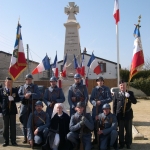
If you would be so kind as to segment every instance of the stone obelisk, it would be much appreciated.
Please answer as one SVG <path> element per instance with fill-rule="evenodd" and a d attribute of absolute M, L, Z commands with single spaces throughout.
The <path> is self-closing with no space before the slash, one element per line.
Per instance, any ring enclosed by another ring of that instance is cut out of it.
<path fill-rule="evenodd" d="M 80 26 L 75 17 L 75 14 L 76 16 L 78 12 L 79 14 L 79 7 L 73 2 L 69 2 L 69 6 L 65 7 L 65 12 L 68 16 L 68 20 L 67 21 L 64 25 L 66 28 L 65 39 L 64 54 L 65 56 L 67 52 L 67 77 L 69 78 L 73 77 L 76 72 L 74 68 L 74 55 L 75 55 L 78 61 L 79 64 L 80 62 L 81 54 L 80 41 L 79 34 L 79 30 Z"/>

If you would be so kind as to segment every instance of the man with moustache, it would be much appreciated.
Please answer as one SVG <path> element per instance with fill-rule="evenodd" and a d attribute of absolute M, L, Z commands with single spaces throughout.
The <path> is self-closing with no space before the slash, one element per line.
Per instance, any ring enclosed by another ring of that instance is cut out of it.
<path fill-rule="evenodd" d="M 34 144 L 38 144 L 38 145 L 45 142 L 47 137 L 48 132 L 50 123 L 49 115 L 41 109 L 43 109 L 43 103 L 41 101 L 37 101 L 35 104 L 35 110 L 33 114 L 31 113 L 28 120 L 27 127 L 27 137 L 30 145 L 33 149 Z"/>

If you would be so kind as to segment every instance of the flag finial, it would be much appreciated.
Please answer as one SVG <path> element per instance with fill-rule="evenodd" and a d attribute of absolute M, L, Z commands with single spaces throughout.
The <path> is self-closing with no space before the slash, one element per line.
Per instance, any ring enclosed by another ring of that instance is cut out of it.
<path fill-rule="evenodd" d="M 140 21 L 141 17 L 141 14 L 138 18 L 138 26 L 140 24 L 141 20 Z"/>
<path fill-rule="evenodd" d="M 18 23 L 19 25 L 20 20 L 20 16 L 19 14 Z"/>
<path fill-rule="evenodd" d="M 138 20 L 138 24 L 136 24 L 134 25 L 138 28 L 142 27 L 140 25 L 141 19 L 141 15 L 139 15 Z"/>

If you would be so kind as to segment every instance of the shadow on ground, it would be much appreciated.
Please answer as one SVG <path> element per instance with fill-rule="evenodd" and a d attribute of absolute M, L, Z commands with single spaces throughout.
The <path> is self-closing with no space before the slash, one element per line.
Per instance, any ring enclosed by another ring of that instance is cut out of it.
<path fill-rule="evenodd" d="M 135 126 L 150 126 L 150 122 L 145 122 L 141 121 L 143 122 L 138 121 L 134 121 L 133 124 Z"/>

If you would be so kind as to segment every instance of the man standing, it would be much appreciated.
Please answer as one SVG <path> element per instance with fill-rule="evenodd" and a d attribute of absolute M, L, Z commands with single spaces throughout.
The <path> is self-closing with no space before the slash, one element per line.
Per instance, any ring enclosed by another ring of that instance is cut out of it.
<path fill-rule="evenodd" d="M 21 124 L 22 122 L 23 127 L 23 131 L 24 139 L 23 143 L 27 143 L 27 124 L 28 118 L 31 112 L 32 112 L 32 107 L 33 109 L 36 102 L 40 96 L 40 92 L 39 91 L 38 86 L 32 83 L 33 78 L 31 74 L 27 74 L 25 78 L 25 83 L 24 85 L 20 87 L 18 92 L 21 102 L 20 115 L 20 119 L 19 117 Z M 33 101 L 33 107 L 32 104 L 32 99 Z"/>
<path fill-rule="evenodd" d="M 133 111 L 131 107 L 132 102 L 134 104 L 138 103 L 134 96 L 134 93 L 131 91 L 127 91 L 126 88 L 126 84 L 124 80 L 122 80 L 119 82 L 120 92 L 116 93 L 114 93 L 113 108 L 113 113 L 117 115 L 118 122 L 119 126 L 119 142 L 120 146 L 119 149 L 123 149 L 123 148 L 126 143 L 127 149 L 130 149 L 130 145 L 132 144 L 132 127 Z M 125 128 L 126 133 L 124 137 L 124 130 Z"/>
<path fill-rule="evenodd" d="M 100 130 L 98 132 L 100 143 L 100 150 L 107 150 L 107 147 L 114 147 L 115 149 L 115 150 L 119 149 L 117 147 L 117 143 L 115 146 L 114 144 L 117 139 L 118 134 L 117 129 L 117 124 L 118 126 L 116 115 L 115 115 L 110 112 L 111 108 L 109 104 L 104 104 L 102 108 L 103 109 L 103 113 L 100 113 L 97 117 L 96 115 L 96 120 L 99 120 L 99 124 Z"/>
<path fill-rule="evenodd" d="M 63 103 L 65 100 L 64 94 L 62 90 L 62 89 L 57 87 L 57 78 L 54 76 L 50 78 L 50 87 L 45 90 L 44 96 L 43 100 L 46 106 L 47 106 L 46 111 L 49 115 L 50 119 L 53 111 L 53 109 L 55 104 L 58 103 Z"/>
<path fill-rule="evenodd" d="M 16 139 L 16 118 L 17 110 L 15 102 L 19 102 L 19 100 L 20 100 L 16 89 L 14 88 L 12 88 L 12 79 L 8 77 L 6 77 L 5 83 L 5 87 L 0 90 L 0 101 L 2 108 L 2 112 L 4 124 L 3 136 L 5 140 L 4 144 L 2 145 L 4 146 L 8 146 L 9 144 L 9 134 L 10 136 L 11 142 L 13 146 L 17 146 Z M 10 129 L 10 135 L 9 132 L 9 127 Z"/>
<path fill-rule="evenodd" d="M 79 138 L 82 145 L 83 143 L 84 150 L 91 150 L 91 131 L 92 131 L 94 127 L 94 123 L 92 118 L 90 114 L 91 113 L 84 113 L 85 105 L 84 103 L 80 102 L 78 102 L 76 106 L 76 108 L 77 112 L 73 115 L 72 116 L 70 122 L 70 131 L 72 131 L 67 134 L 67 138 L 73 145 L 73 147 L 77 147 L 75 148 L 80 149 L 78 148 L 79 142 Z M 71 147 L 70 150 L 72 150 Z"/>
<path fill-rule="evenodd" d="M 86 105 L 85 106 L 87 105 L 88 101 L 88 92 L 85 84 L 84 86 L 81 81 L 81 76 L 80 74 L 76 74 L 75 73 L 74 78 L 75 83 L 71 86 L 70 87 L 68 93 L 68 100 L 70 107 L 70 116 L 74 114 L 76 112 L 75 108 L 76 110 L 76 107 L 77 103 L 81 101 L 82 102 Z"/>
<path fill-rule="evenodd" d="M 102 108 L 104 104 L 109 103 L 112 101 L 111 93 L 109 88 L 105 86 L 104 85 L 104 81 L 103 77 L 99 76 L 101 77 L 99 77 L 96 79 L 97 85 L 95 88 L 93 88 L 90 99 L 90 101 L 93 106 L 92 111 L 92 117 L 95 122 L 95 116 L 101 113 L 103 113 L 103 112 Z M 95 138 L 93 142 L 93 144 L 96 144 L 97 142 L 97 132 L 98 132 L 96 128 L 96 126 L 95 124 L 94 130 L 94 134 Z M 96 122 L 95 123 L 96 125 Z"/>
<path fill-rule="evenodd" d="M 41 143 L 46 141 L 47 135 L 49 130 L 48 128 L 50 124 L 49 115 L 41 109 L 43 109 L 43 103 L 41 101 L 37 101 L 35 104 L 35 110 L 33 114 L 31 113 L 28 120 L 27 127 L 27 137 L 29 141 L 31 147 L 33 147 L 34 143 L 37 144 L 41 144 Z"/>

